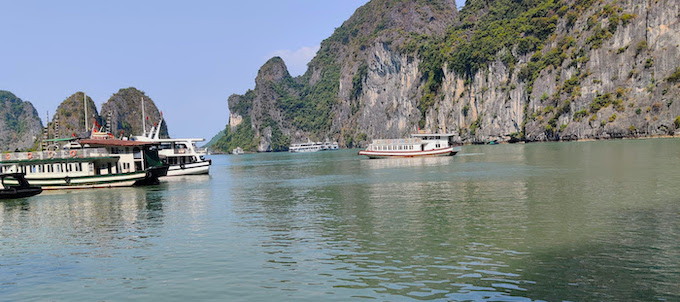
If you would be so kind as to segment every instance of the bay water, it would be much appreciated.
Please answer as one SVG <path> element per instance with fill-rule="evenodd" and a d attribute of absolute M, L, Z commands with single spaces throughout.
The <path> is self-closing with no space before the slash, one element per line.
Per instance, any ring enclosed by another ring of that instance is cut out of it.
<path fill-rule="evenodd" d="M 423 300 L 460 301 L 680 301 L 680 139 L 656 139 L 583 142 L 466 146 L 455 157 L 370 160 L 349 150 L 303 154 L 280 153 L 212 156 L 211 175 L 169 178 L 157 186 L 128 188 L 46 192 L 31 198 L 0 202 L 0 301 L 111 301 L 132 300 L 175 301 L 199 300 L 228 301 L 408 301 Z"/>

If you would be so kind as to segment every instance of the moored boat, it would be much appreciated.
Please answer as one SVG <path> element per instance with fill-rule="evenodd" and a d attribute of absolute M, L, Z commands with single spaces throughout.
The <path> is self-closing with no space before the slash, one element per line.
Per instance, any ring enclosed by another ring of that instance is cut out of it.
<path fill-rule="evenodd" d="M 439 156 L 452 156 L 461 151 L 461 146 L 454 143 L 453 140 L 454 134 L 431 134 L 419 133 L 417 134 L 412 134 L 412 138 L 402 139 L 381 139 L 375 140 L 364 150 L 359 151 L 358 155 L 365 155 L 372 159 L 382 158 L 401 157 Z"/>
<path fill-rule="evenodd" d="M 339 146 L 337 142 L 309 142 L 305 143 L 301 143 L 293 144 L 289 147 L 289 152 L 294 153 L 300 153 L 313 152 L 324 151 L 339 150 Z"/>
<path fill-rule="evenodd" d="M 0 199 L 6 199 L 23 198 L 32 196 L 40 194 L 42 192 L 42 188 L 38 186 L 34 186 L 29 183 L 25 178 L 23 173 L 0 173 Z M 5 183 L 6 180 L 8 180 L 10 184 Z"/>
<path fill-rule="evenodd" d="M 153 184 L 158 182 L 158 178 L 167 174 L 168 166 L 163 164 L 159 157 L 156 143 L 139 142 L 116 139 L 83 139 L 71 141 L 60 150 L 37 151 L 4 153 L 0 159 L 0 173 L 24 173 L 26 178 L 31 184 L 39 186 L 46 190 L 114 187 Z M 6 180 L 9 185 L 19 184 L 16 180 Z"/>
<path fill-rule="evenodd" d="M 139 142 L 158 143 L 158 153 L 162 161 L 169 166 L 167 176 L 195 175 L 204 174 L 208 174 L 212 161 L 204 157 L 207 155 L 207 149 L 197 147 L 196 143 L 206 140 L 202 138 L 170 138 L 164 139 L 159 137 L 161 126 L 163 120 L 162 117 L 160 122 L 154 126 L 148 134 L 146 132 L 141 136 L 134 136 L 133 139 Z"/>

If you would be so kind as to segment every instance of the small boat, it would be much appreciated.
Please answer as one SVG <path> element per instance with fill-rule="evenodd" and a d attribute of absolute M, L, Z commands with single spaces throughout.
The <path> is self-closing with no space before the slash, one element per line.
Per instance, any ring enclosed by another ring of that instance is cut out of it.
<path fill-rule="evenodd" d="M 326 151 L 339 150 L 339 146 L 337 142 L 307 142 L 309 143 L 304 143 L 292 144 L 289 148 L 289 152 L 294 153 L 302 153 L 311 152 Z"/>
<path fill-rule="evenodd" d="M 416 134 L 412 134 L 412 138 L 404 139 L 381 139 L 375 140 L 368 146 L 366 150 L 362 150 L 357 154 L 367 156 L 372 159 L 382 158 L 401 157 L 439 156 L 452 156 L 461 151 L 461 145 L 453 143 L 453 138 L 456 134 L 433 134 L 420 133 Z"/>
<path fill-rule="evenodd" d="M 32 186 L 25 178 L 23 173 L 2 173 L 0 176 L 0 199 L 4 199 L 23 198 L 32 196 L 40 194 L 42 192 L 42 188 L 38 186 Z M 5 179 L 12 180 L 13 184 L 5 184 Z"/>
<path fill-rule="evenodd" d="M 236 155 L 240 155 L 244 154 L 244 152 L 242 148 L 238 147 L 232 150 L 232 154 Z"/>

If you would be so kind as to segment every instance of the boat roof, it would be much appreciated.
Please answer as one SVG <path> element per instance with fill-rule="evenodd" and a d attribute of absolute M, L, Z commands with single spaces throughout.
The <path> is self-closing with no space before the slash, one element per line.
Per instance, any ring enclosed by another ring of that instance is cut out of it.
<path fill-rule="evenodd" d="M 52 139 L 47 139 L 42 141 L 49 142 L 55 142 L 68 141 L 75 140 L 78 138 L 56 138 Z"/>
<path fill-rule="evenodd" d="M 129 140 L 109 139 L 83 139 L 79 141 L 81 145 L 87 144 L 91 145 L 108 146 L 118 146 L 129 147 L 140 146 L 155 145 L 159 144 L 158 142 L 148 141 L 150 142 L 136 141 Z"/>
<path fill-rule="evenodd" d="M 183 142 L 196 142 L 205 141 L 205 139 L 203 138 L 177 138 L 157 139 L 151 139 L 144 137 L 134 137 L 136 142 L 137 141 L 143 142 L 160 143 Z"/>

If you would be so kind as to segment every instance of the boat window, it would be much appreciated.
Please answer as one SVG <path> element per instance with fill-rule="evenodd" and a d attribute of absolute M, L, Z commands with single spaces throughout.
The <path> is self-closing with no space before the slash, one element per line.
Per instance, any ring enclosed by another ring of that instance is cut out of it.
<path fill-rule="evenodd" d="M 133 158 L 136 159 L 140 159 L 142 158 L 141 151 L 138 147 L 135 147 L 133 150 Z"/>

